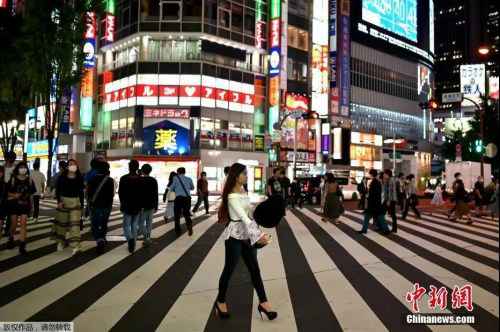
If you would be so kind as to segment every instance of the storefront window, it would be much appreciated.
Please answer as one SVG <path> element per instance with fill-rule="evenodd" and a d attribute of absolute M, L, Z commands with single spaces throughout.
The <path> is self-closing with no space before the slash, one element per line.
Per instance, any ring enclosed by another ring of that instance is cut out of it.
<path fill-rule="evenodd" d="M 241 133 L 242 131 L 242 140 L 243 144 L 242 149 L 246 151 L 253 151 L 253 136 L 252 125 L 247 123 L 243 123 L 242 126 Z"/>
<path fill-rule="evenodd" d="M 229 122 L 229 149 L 238 150 L 242 149 L 241 148 L 241 124 L 239 123 L 233 122 Z"/>
<path fill-rule="evenodd" d="M 229 121 L 216 119 L 215 121 L 216 137 L 216 144 L 217 148 L 223 149 L 227 149 L 228 145 L 228 122 Z"/>
<path fill-rule="evenodd" d="M 199 41 L 187 41 L 186 44 L 186 59 L 189 60 L 198 60 L 200 59 L 201 47 L 201 42 Z"/>
<path fill-rule="evenodd" d="M 201 118 L 201 123 L 200 142 L 201 148 L 213 148 L 215 144 L 215 126 L 213 120 L 209 118 Z"/>
<path fill-rule="evenodd" d="M 172 56 L 172 60 L 175 61 L 179 61 L 184 59 L 185 51 L 185 41 L 173 41 Z"/>

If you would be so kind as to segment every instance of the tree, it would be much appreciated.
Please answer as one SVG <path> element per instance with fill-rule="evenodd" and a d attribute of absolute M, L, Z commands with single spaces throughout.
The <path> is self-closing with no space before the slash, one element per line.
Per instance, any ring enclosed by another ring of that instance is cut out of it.
<path fill-rule="evenodd" d="M 88 11 L 98 11 L 101 1 L 77 0 L 54 0 L 52 1 L 29 1 L 25 3 L 25 18 L 22 30 L 23 38 L 18 42 L 25 55 L 25 65 L 32 83 L 35 94 L 39 96 L 40 104 L 44 106 L 46 110 L 45 119 L 48 144 L 48 171 L 47 176 L 50 180 L 52 173 L 52 163 L 59 126 L 62 114 L 61 102 L 69 89 L 80 81 L 83 67 L 83 34 Z"/>
<path fill-rule="evenodd" d="M 498 134 L 500 127 L 497 107 L 499 106 L 495 101 L 489 98 L 483 97 L 481 105 L 484 118 L 484 137 L 481 139 L 481 113 L 477 109 L 473 118 L 469 121 L 470 129 L 465 132 L 461 130 L 457 130 L 446 134 L 446 140 L 442 148 L 442 155 L 444 159 L 455 160 L 455 149 L 457 144 L 461 144 L 462 148 L 462 159 L 466 161 L 480 161 L 481 156 L 484 152 L 484 147 L 481 151 L 476 149 L 477 141 L 481 141 L 483 147 L 487 146 L 490 142 L 498 145 Z M 499 164 L 499 154 L 494 158 L 485 157 L 485 161 L 492 163 L 492 168 L 498 172 Z"/>
<path fill-rule="evenodd" d="M 7 11 L 0 11 L 0 45 L 3 45 L 0 49 L 0 89 L 0 144 L 4 158 L 6 153 L 13 150 L 18 140 L 18 132 L 20 125 L 24 122 L 26 109 L 31 105 L 31 87 L 29 79 L 27 77 L 25 67 L 21 65 L 23 57 L 23 51 L 17 46 L 17 41 L 21 34 L 22 16 L 16 15 L 12 15 Z"/>

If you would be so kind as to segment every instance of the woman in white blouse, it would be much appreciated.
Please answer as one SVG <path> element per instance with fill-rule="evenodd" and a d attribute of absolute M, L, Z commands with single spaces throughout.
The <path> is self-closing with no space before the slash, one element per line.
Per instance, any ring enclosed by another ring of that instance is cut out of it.
<path fill-rule="evenodd" d="M 231 166 L 224 187 L 222 197 L 221 212 L 227 216 L 229 221 L 223 234 L 225 241 L 225 263 L 223 271 L 219 281 L 219 292 L 214 307 L 215 313 L 222 319 L 229 318 L 229 314 L 226 302 L 226 294 L 231 276 L 238 262 L 241 255 L 245 263 L 251 276 L 252 282 L 259 298 L 258 310 L 261 316 L 263 312 L 270 321 L 277 317 L 277 313 L 271 310 L 271 306 L 267 299 L 257 259 L 257 247 L 261 247 L 267 245 L 270 241 L 270 237 L 259 229 L 258 225 L 249 217 L 250 209 L 250 203 L 249 198 L 243 186 L 247 181 L 247 177 L 246 166 L 236 163 Z"/>

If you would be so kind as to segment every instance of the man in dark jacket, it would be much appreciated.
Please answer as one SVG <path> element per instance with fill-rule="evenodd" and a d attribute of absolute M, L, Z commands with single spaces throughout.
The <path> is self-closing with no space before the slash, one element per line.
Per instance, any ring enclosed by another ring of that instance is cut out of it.
<path fill-rule="evenodd" d="M 152 219 L 154 214 L 158 209 L 159 200 L 158 193 L 158 183 L 156 179 L 150 176 L 152 169 L 151 165 L 147 164 L 144 164 L 141 169 L 142 179 L 141 177 L 142 186 L 141 190 L 142 212 L 140 223 L 141 232 L 144 236 L 143 246 L 149 246 L 151 242 Z"/>
<path fill-rule="evenodd" d="M 192 211 L 193 214 L 196 213 L 201 204 L 202 200 L 204 202 L 204 206 L 206 211 L 207 216 L 209 213 L 209 203 L 208 199 L 209 195 L 208 186 L 207 176 L 206 172 L 202 172 L 200 177 L 197 182 L 197 193 L 198 199 Z"/>
<path fill-rule="evenodd" d="M 369 173 L 371 180 L 368 191 L 368 196 L 367 207 L 364 212 L 364 216 L 363 227 L 358 233 L 363 234 L 367 233 L 369 221 L 373 218 L 375 222 L 384 235 L 389 234 L 390 232 L 384 218 L 384 209 L 382 205 L 382 187 L 381 182 L 377 179 L 378 172 L 372 168 Z"/>
<path fill-rule="evenodd" d="M 128 249 L 130 253 L 133 253 L 135 249 L 138 228 L 141 215 L 141 200 L 137 197 L 142 197 L 141 188 L 141 179 L 138 173 L 139 167 L 139 163 L 136 159 L 129 162 L 129 173 L 120 178 L 119 187 L 120 209 L 123 214 L 124 219 L 123 222 L 124 234 L 128 242 Z"/>
<path fill-rule="evenodd" d="M 93 236 L 97 244 L 97 249 L 98 253 L 103 253 L 105 248 L 107 231 L 109 218 L 112 209 L 114 196 L 114 180 L 109 176 L 110 172 L 110 167 L 108 163 L 103 161 L 95 162 L 95 175 L 87 182 L 87 190 L 88 204 L 91 221 L 91 227 Z"/>

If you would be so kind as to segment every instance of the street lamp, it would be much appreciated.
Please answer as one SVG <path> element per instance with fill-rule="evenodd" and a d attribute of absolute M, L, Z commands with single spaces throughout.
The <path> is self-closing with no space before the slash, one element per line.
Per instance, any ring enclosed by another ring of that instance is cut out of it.
<path fill-rule="evenodd" d="M 396 139 L 394 136 L 392 139 L 388 139 L 384 140 L 384 144 L 392 144 L 393 150 L 393 172 L 395 176 L 396 170 L 396 144 L 401 144 L 406 140 L 402 139 Z"/>

